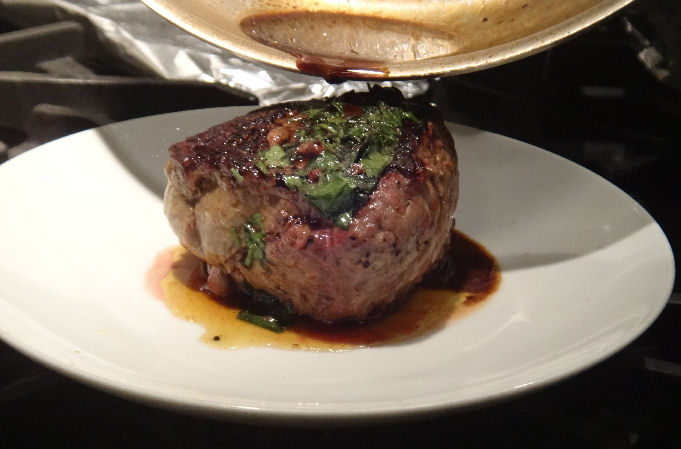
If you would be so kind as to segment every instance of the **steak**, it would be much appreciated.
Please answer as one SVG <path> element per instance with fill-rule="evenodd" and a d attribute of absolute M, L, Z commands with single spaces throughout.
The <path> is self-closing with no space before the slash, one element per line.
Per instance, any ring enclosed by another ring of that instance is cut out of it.
<path fill-rule="evenodd" d="M 412 287 L 439 263 L 449 244 L 458 196 L 458 166 L 453 140 L 435 107 L 408 104 L 397 89 L 373 88 L 367 93 L 349 93 L 336 98 L 286 103 L 260 109 L 221 124 L 171 146 L 166 170 L 165 214 L 183 246 L 212 267 L 211 278 L 228 277 L 235 285 L 267 292 L 298 313 L 320 321 L 363 320 L 380 315 L 392 304 L 405 296 Z"/>

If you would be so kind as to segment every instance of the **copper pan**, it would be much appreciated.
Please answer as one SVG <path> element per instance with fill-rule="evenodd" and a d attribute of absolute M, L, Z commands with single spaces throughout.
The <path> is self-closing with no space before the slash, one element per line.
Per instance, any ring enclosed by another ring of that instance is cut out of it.
<path fill-rule="evenodd" d="M 604 18 L 631 2 L 629 0 L 305 0 L 142 0 L 152 10 L 189 32 L 215 45 L 246 59 L 255 60 L 290 70 L 328 74 L 320 70 L 320 64 L 349 69 L 335 73 L 350 78 L 384 78 L 403 79 L 455 74 L 483 69 L 535 53 L 568 37 Z"/>

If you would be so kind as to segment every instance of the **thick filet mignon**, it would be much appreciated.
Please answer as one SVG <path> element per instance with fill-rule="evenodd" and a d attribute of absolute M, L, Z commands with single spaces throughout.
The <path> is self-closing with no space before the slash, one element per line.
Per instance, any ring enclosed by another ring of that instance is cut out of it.
<path fill-rule="evenodd" d="M 325 100 L 288 103 L 260 109 L 217 126 L 172 146 L 166 172 L 169 181 L 165 195 L 165 213 L 182 244 L 217 270 L 227 273 L 236 283 L 266 291 L 301 314 L 323 321 L 362 320 L 380 313 L 406 292 L 437 264 L 448 246 L 458 195 L 458 169 L 453 140 L 435 108 L 408 105 L 397 90 L 374 88 L 368 93 L 353 93 Z"/>

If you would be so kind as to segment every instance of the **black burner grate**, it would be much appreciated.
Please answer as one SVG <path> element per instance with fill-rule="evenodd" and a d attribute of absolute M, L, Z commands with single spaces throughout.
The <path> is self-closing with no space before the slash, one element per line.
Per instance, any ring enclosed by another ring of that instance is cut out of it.
<path fill-rule="evenodd" d="M 166 81 L 135 73 L 121 61 L 106 59 L 106 54 L 96 48 L 96 40 L 89 36 L 86 28 L 77 22 L 64 21 L 18 30 L 10 30 L 0 35 L 0 97 L 2 104 L 0 111 L 0 162 L 47 141 L 81 130 L 128 119 L 168 112 L 218 106 L 256 104 L 256 98 L 230 87 L 190 81 Z"/>

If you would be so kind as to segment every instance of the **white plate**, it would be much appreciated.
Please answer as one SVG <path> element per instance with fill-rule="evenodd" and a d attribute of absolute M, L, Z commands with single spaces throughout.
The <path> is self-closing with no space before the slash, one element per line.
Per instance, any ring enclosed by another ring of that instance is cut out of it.
<path fill-rule="evenodd" d="M 643 332 L 661 311 L 672 289 L 674 260 L 667 239 L 652 218 L 627 195 L 598 176 L 562 158 L 512 139 L 452 124 L 460 158 L 461 200 L 457 215 L 458 228 L 487 247 L 498 258 L 504 274 L 499 290 L 477 311 L 424 338 L 398 345 L 336 353 L 301 352 L 266 348 L 238 350 L 215 349 L 200 342 L 201 327 L 176 318 L 144 288 L 145 274 L 158 251 L 177 243 L 162 212 L 163 167 L 168 145 L 246 110 L 238 107 L 177 113 L 129 121 L 83 132 L 43 145 L 0 166 L 0 337 L 39 362 L 94 386 L 144 402 L 224 418 L 262 422 L 303 423 L 401 417 L 471 405 L 539 387 L 578 372 L 613 354 Z"/>

